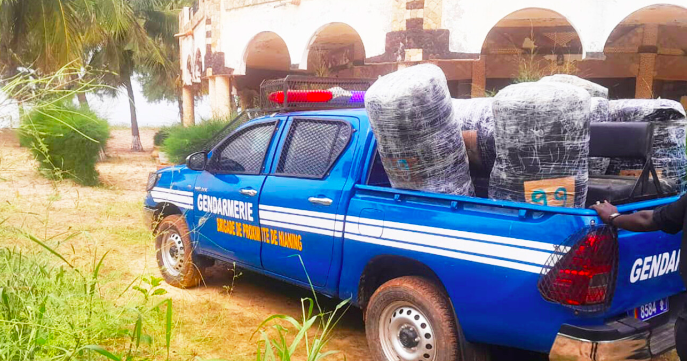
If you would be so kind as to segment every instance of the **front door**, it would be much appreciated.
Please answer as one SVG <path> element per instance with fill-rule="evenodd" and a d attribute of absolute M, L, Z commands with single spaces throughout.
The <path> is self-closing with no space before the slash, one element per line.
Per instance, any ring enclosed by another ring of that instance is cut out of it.
<path fill-rule="evenodd" d="M 266 175 L 264 171 L 265 165 L 278 124 L 277 120 L 267 120 L 249 124 L 239 129 L 214 149 L 208 163 L 208 170 L 199 175 L 195 184 L 194 201 L 198 245 L 203 252 L 212 254 L 220 258 L 232 260 L 256 267 L 261 267 L 260 255 L 261 237 L 258 208 L 258 202 Z"/>
<path fill-rule="evenodd" d="M 262 262 L 265 269 L 292 279 L 308 282 L 306 271 L 314 286 L 323 286 L 327 283 L 334 247 L 341 244 L 345 210 L 343 191 L 349 178 L 359 121 L 355 118 L 323 118 L 293 117 L 285 131 L 285 139 L 277 150 L 278 157 L 265 183 L 260 201 L 260 215 L 263 234 Z"/>

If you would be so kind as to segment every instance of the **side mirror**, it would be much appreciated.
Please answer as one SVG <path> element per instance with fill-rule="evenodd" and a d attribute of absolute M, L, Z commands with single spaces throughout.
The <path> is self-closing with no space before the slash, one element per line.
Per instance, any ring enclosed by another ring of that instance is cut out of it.
<path fill-rule="evenodd" d="M 186 166 L 190 169 L 196 171 L 201 171 L 205 170 L 207 164 L 208 156 L 207 152 L 201 151 L 203 152 L 197 152 L 190 155 L 186 158 Z"/>

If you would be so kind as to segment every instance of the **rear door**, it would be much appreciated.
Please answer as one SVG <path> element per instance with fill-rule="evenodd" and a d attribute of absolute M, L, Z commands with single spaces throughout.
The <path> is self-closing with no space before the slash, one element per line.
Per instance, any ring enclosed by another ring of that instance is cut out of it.
<path fill-rule="evenodd" d="M 194 193 L 197 239 L 201 251 L 212 254 L 220 258 L 233 260 L 256 267 L 261 267 L 260 257 L 261 239 L 258 208 L 258 202 L 266 175 L 265 167 L 273 151 L 275 134 L 279 128 L 279 119 L 269 119 L 256 122 L 252 122 L 236 131 L 214 149 L 207 170 L 202 172 L 197 179 Z"/>
<path fill-rule="evenodd" d="M 345 190 L 350 188 L 349 175 L 358 137 L 359 122 L 358 118 L 340 117 L 295 117 L 290 119 L 282 141 L 278 149 L 273 168 L 265 183 L 260 200 L 260 213 L 263 236 L 262 261 L 264 269 L 295 280 L 307 282 L 306 270 L 314 286 L 323 286 L 327 283 L 335 247 L 341 247 L 344 215 L 347 200 Z"/>

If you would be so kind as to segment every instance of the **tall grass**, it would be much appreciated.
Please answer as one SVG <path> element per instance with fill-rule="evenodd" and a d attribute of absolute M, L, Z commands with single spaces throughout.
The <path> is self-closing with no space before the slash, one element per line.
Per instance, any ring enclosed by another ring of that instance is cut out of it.
<path fill-rule="evenodd" d="M 82 267 L 75 265 L 50 245 L 58 242 L 54 239 L 40 239 L 30 234 L 15 231 L 40 247 L 30 253 L 19 247 L 0 247 L 0 360 L 53 360 L 92 359 L 95 353 L 116 361 L 149 358 L 157 354 L 158 343 L 153 335 L 164 335 L 163 341 L 168 359 L 171 338 L 172 316 L 172 304 L 170 299 L 158 300 L 166 292 L 160 287 L 161 279 L 152 277 L 136 279 L 117 297 L 105 297 L 100 273 L 107 254 L 97 255 L 94 251 L 90 260 Z M 59 242 L 65 242 L 79 235 L 75 233 L 64 237 Z M 141 294 L 130 301 L 124 301 L 124 295 Z"/>
<path fill-rule="evenodd" d="M 306 357 L 306 361 L 317 361 L 338 353 L 336 350 L 325 351 L 325 348 L 333 336 L 333 332 L 350 305 L 349 300 L 345 300 L 339 303 L 333 311 L 324 311 L 320 304 L 310 278 L 300 255 L 296 255 L 299 259 L 304 270 L 313 296 L 301 299 L 301 319 L 297 320 L 291 316 L 280 314 L 272 315 L 262 322 L 251 338 L 259 333 L 260 337 L 258 341 L 256 361 L 291 361 L 298 352 Z M 294 329 L 289 329 L 289 324 Z"/>

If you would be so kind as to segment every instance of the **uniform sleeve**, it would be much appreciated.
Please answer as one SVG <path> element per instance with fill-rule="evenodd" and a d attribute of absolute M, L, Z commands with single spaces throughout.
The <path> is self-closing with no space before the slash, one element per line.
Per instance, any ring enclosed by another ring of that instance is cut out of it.
<path fill-rule="evenodd" d="M 667 233 L 674 234 L 678 233 L 683 229 L 683 225 L 687 209 L 687 194 L 685 194 L 676 201 L 670 204 L 657 208 L 653 213 L 653 221 L 659 229 Z"/>

